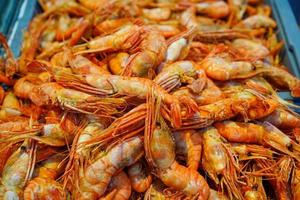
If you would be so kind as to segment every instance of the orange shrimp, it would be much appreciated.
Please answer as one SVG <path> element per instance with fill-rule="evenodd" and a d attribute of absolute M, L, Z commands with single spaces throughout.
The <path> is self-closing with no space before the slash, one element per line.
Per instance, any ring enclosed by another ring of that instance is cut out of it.
<path fill-rule="evenodd" d="M 65 88 L 58 84 L 53 82 L 49 83 L 45 83 L 40 85 L 36 85 L 26 80 L 26 77 L 25 77 L 18 80 L 14 87 L 15 94 L 22 98 L 28 98 L 38 106 L 47 105 L 51 105 L 56 104 L 69 109 L 85 113 L 89 113 L 94 112 L 97 108 L 98 112 L 93 114 L 101 113 L 105 115 L 112 111 L 113 112 L 119 112 L 115 108 L 111 107 L 114 103 L 119 104 L 117 107 L 121 105 L 124 101 L 120 99 L 115 99 L 115 101 L 110 97 L 109 103 L 104 99 L 98 98 L 92 95 L 82 92 L 76 90 L 70 89 Z"/>
<path fill-rule="evenodd" d="M 131 184 L 130 180 L 127 176 L 125 172 L 122 171 L 116 175 L 113 176 L 109 185 L 107 191 L 110 191 L 107 195 L 104 195 L 104 197 L 102 197 L 98 200 L 111 200 L 115 199 L 122 200 L 128 200 L 131 194 Z M 109 190 L 113 190 L 111 191 Z"/>
<path fill-rule="evenodd" d="M 223 1 L 213 1 L 211 2 L 200 2 L 195 5 L 197 13 L 203 14 L 209 17 L 217 19 L 222 18 L 223 18 L 229 15 L 230 11 L 229 6 Z"/>
<path fill-rule="evenodd" d="M 76 199 L 85 199 L 89 198 L 92 199 L 96 199 L 100 197 L 104 194 L 106 189 L 110 182 L 112 177 L 117 171 L 122 169 L 127 166 L 129 166 L 136 162 L 143 154 L 143 147 L 141 138 L 137 137 L 133 137 L 117 145 L 110 150 L 103 156 L 95 160 L 89 165 L 87 166 L 85 170 L 80 172 L 78 193 L 73 195 L 76 195 Z"/>
<path fill-rule="evenodd" d="M 161 86 L 164 89 L 168 91 L 172 91 L 174 89 L 180 87 L 182 83 L 183 84 L 185 83 L 190 84 L 190 88 L 195 90 L 197 90 L 193 92 L 202 91 L 203 87 L 204 88 L 206 83 L 206 79 L 205 72 L 197 67 L 196 63 L 194 63 L 190 61 L 180 61 L 164 66 L 164 67 L 160 73 L 155 77 L 154 82 Z M 195 87 L 192 86 L 195 85 Z"/>
<path fill-rule="evenodd" d="M 117 75 L 121 75 L 126 65 L 126 63 L 129 57 L 129 54 L 124 52 L 121 52 L 119 53 L 109 61 L 109 68 L 112 73 L 112 74 Z"/>
<path fill-rule="evenodd" d="M 262 120 L 269 122 L 275 126 L 279 128 L 286 129 L 291 129 L 295 128 L 300 127 L 300 120 L 299 116 L 295 113 L 288 110 L 281 108 L 279 108 L 277 109 L 269 115 L 263 119 Z"/>
<path fill-rule="evenodd" d="M 3 169 L 1 177 L 0 194 L 1 199 L 22 199 L 23 188 L 25 187 L 27 181 L 31 178 L 33 171 L 35 160 L 35 143 L 28 140 L 25 140 L 21 146 L 9 157 Z"/>
<path fill-rule="evenodd" d="M 229 196 L 231 198 L 243 199 L 241 192 L 238 186 L 237 173 L 235 169 L 237 165 L 232 157 L 232 153 L 225 146 L 221 139 L 221 135 L 217 132 L 219 131 L 213 127 L 208 127 L 210 128 L 205 129 L 203 133 L 203 150 L 202 165 L 205 170 L 212 179 L 216 184 L 221 186 L 221 188 L 226 188 Z"/>
<path fill-rule="evenodd" d="M 40 169 L 39 167 L 39 172 L 38 176 L 28 182 L 28 183 L 24 190 L 24 195 L 23 193 L 24 200 L 28 200 L 41 199 L 50 198 L 60 200 L 66 199 L 66 192 L 63 188 L 61 184 L 56 181 L 55 180 L 61 172 L 63 169 L 64 165 L 60 164 L 63 158 L 60 154 L 56 154 L 47 160 L 42 163 L 42 167 Z"/>
<path fill-rule="evenodd" d="M 78 54 L 82 54 L 100 52 L 106 51 L 125 50 L 131 48 L 137 41 L 139 37 L 140 31 L 140 27 L 139 27 L 135 25 L 125 25 L 121 27 L 117 30 L 117 31 L 111 34 L 104 36 L 99 36 L 86 43 L 75 46 L 73 48 L 77 55 Z M 83 51 L 82 48 L 86 48 Z M 78 49 L 80 50 L 75 50 Z"/>
<path fill-rule="evenodd" d="M 170 17 L 172 12 L 170 8 L 164 7 L 166 8 L 160 7 L 162 8 L 157 7 L 159 8 L 152 8 L 150 9 L 146 8 L 142 9 L 142 12 L 143 16 L 151 20 L 156 21 L 161 21 L 168 20 Z"/>
<path fill-rule="evenodd" d="M 290 147 L 297 151 L 299 150 L 299 145 L 282 132 L 270 124 L 265 122 L 261 125 L 250 123 L 237 122 L 229 121 L 223 121 L 225 122 L 216 123 L 215 126 L 223 137 L 232 142 L 237 142 L 255 144 L 266 145 L 272 147 L 277 150 L 291 156 L 299 161 L 298 155 L 290 150 Z"/>
<path fill-rule="evenodd" d="M 208 78 L 206 78 L 206 84 L 203 90 L 199 93 L 191 91 L 191 89 L 186 87 L 183 87 L 177 90 L 173 93 L 173 95 L 178 97 L 181 102 L 182 97 L 183 98 L 185 98 L 185 96 L 187 96 L 191 98 L 199 105 L 206 105 L 214 103 L 224 98 L 224 96 L 222 93 L 221 89 L 217 86 L 216 86 L 214 82 Z"/>
<path fill-rule="evenodd" d="M 265 99 L 255 95 L 252 92 L 244 90 L 236 93 L 228 98 L 225 98 L 211 104 L 200 106 L 197 108 L 200 110 L 193 115 L 182 119 L 182 129 L 187 128 L 201 128 L 206 127 L 210 125 L 214 122 L 226 120 L 238 115 L 241 115 L 245 120 L 254 119 L 259 119 L 267 116 L 273 112 L 278 106 L 277 102 L 271 99 Z"/>
<path fill-rule="evenodd" d="M 155 172 L 165 185 L 172 188 L 177 190 L 188 196 L 196 197 L 199 199 L 208 199 L 209 195 L 209 189 L 208 185 L 205 180 L 196 170 L 188 168 L 179 164 L 175 160 L 175 145 L 172 138 L 171 133 L 168 127 L 165 123 L 161 117 L 158 122 L 153 115 L 155 124 L 154 128 L 151 124 L 146 125 L 148 129 L 145 132 L 145 146 L 146 158 L 149 164 L 154 168 Z M 150 128 L 153 127 L 153 130 Z"/>
<path fill-rule="evenodd" d="M 254 15 L 247 18 L 242 21 L 235 26 L 237 28 L 255 29 L 258 28 L 266 28 L 270 27 L 271 28 L 275 28 L 277 25 L 275 21 L 269 17 L 264 15 L 261 15 L 257 14 L 259 15 Z"/>
<path fill-rule="evenodd" d="M 134 190 L 140 193 L 145 192 L 149 188 L 152 183 L 152 178 L 151 174 L 145 174 L 148 172 L 145 172 L 145 168 L 141 161 L 139 161 L 134 164 L 128 167 L 128 173 L 131 184 Z"/>
<path fill-rule="evenodd" d="M 87 92 L 90 92 L 102 95 L 111 95 L 116 94 L 136 97 L 140 99 L 146 99 L 150 91 L 153 90 L 155 98 L 161 97 L 164 106 L 165 105 L 170 109 L 172 125 L 179 127 L 181 123 L 181 118 L 179 101 L 162 88 L 157 84 L 150 80 L 145 78 L 131 77 L 120 76 L 114 75 L 106 75 L 90 74 L 83 76 L 59 75 L 59 74 L 55 76 L 61 81 L 64 81 L 63 85 L 66 85 L 70 87 L 74 86 L 74 88 Z M 83 83 L 75 83 L 81 81 L 75 77 L 80 77 Z M 86 83 L 87 84 L 93 87 L 86 87 Z M 68 80 L 67 79 L 71 80 L 68 82 L 64 82 Z M 74 83 L 70 82 L 74 79 Z"/>
<path fill-rule="evenodd" d="M 188 168 L 196 170 L 198 170 L 199 164 L 201 159 L 202 147 L 202 138 L 200 134 L 194 130 L 187 130 L 179 132 L 174 132 L 173 134 L 175 139 L 176 147 L 176 154 L 180 155 L 184 155 L 186 157 L 187 163 Z"/>
<path fill-rule="evenodd" d="M 166 52 L 167 47 L 165 39 L 160 33 L 160 32 L 150 27 L 143 27 L 141 36 L 142 40 L 139 46 L 133 49 L 133 54 L 127 59 L 127 63 L 123 72 L 122 75 L 128 76 L 128 75 L 132 76 L 145 77 L 153 78 L 157 66 L 164 60 Z"/>

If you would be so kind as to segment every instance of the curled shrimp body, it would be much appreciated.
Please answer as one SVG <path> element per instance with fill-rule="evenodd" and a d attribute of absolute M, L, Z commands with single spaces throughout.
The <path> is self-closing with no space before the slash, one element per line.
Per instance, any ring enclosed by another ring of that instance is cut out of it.
<path fill-rule="evenodd" d="M 174 189 L 181 191 L 188 196 L 196 196 L 200 199 L 208 199 L 209 195 L 209 189 L 208 185 L 203 177 L 196 170 L 188 168 L 179 164 L 175 160 L 175 145 L 171 135 L 171 133 L 164 121 L 160 120 L 160 125 L 156 125 L 152 133 L 150 133 L 150 141 L 146 135 L 145 143 L 146 155 L 150 155 L 147 160 L 151 163 L 149 164 L 155 167 L 156 173 L 165 185 Z"/>
<path fill-rule="evenodd" d="M 210 2 L 201 2 L 196 4 L 196 9 L 197 13 L 203 14 L 209 17 L 217 19 L 222 18 L 223 18 L 229 15 L 230 11 L 229 6 L 223 1 L 215 1 Z"/>
<path fill-rule="evenodd" d="M 232 42 L 232 46 L 235 48 L 244 55 L 248 57 L 255 58 L 264 58 L 270 54 L 270 51 L 265 46 L 258 42 L 253 41 L 248 39 L 236 39 Z"/>
<path fill-rule="evenodd" d="M 146 9 L 146 8 L 142 10 L 143 15 L 147 18 L 151 20 L 158 21 L 168 20 L 171 15 L 171 9 L 167 8 L 158 8 Z"/>
<path fill-rule="evenodd" d="M 22 199 L 23 188 L 25 187 L 27 181 L 32 175 L 35 159 L 34 143 L 30 142 L 29 140 L 25 140 L 21 146 L 10 156 L 5 165 L 1 176 L 0 195 L 1 199 Z"/>
<path fill-rule="evenodd" d="M 109 35 L 103 36 L 99 36 L 93 39 L 87 43 L 73 47 L 76 53 L 77 54 L 81 54 L 97 52 L 110 51 L 121 50 L 125 50 L 131 48 L 136 42 L 139 36 L 140 29 L 138 26 L 134 25 L 125 25 L 121 27 L 120 28 L 120 29 L 113 33 Z M 82 48 L 86 48 L 83 51 Z M 80 50 L 75 50 L 78 49 Z"/>
<path fill-rule="evenodd" d="M 204 87 L 206 83 L 206 78 L 205 73 L 203 70 L 199 69 L 198 68 L 196 64 L 190 61 L 179 61 L 168 65 L 164 67 L 160 73 L 158 74 L 154 80 L 157 84 L 168 91 L 170 91 L 181 86 L 182 83 L 186 83 L 191 84 L 191 85 L 196 84 L 195 90 L 196 89 L 200 92 Z M 192 85 L 191 88 L 193 89 Z"/>
<path fill-rule="evenodd" d="M 61 173 L 63 165 L 60 165 L 61 162 L 63 157 L 58 154 L 43 162 L 41 168 L 39 168 L 39 172 L 38 176 L 33 179 L 29 181 L 24 191 L 24 200 L 36 200 L 48 198 L 60 200 L 62 200 L 66 199 L 66 191 L 64 190 L 62 185 L 56 181 L 54 180 L 58 177 L 59 173 Z"/>
<path fill-rule="evenodd" d="M 128 75 L 140 77 L 147 77 L 152 78 L 155 73 L 156 67 L 164 60 L 167 48 L 165 38 L 161 35 L 159 31 L 154 29 L 150 27 L 144 27 L 142 32 L 143 32 L 141 36 L 142 40 L 140 44 L 137 48 L 137 52 L 133 54 L 128 58 L 127 63 L 123 72 L 123 75 Z"/>
<path fill-rule="evenodd" d="M 210 127 L 203 131 L 203 152 L 202 163 L 203 167 L 215 183 L 222 186 L 221 188 L 227 188 L 228 195 L 232 198 L 233 196 L 238 199 L 242 199 L 242 195 L 237 184 L 237 176 L 232 159 L 229 157 L 231 156 L 226 149 L 223 142 L 222 142 L 220 134 L 219 135 L 218 130 L 213 127 Z M 220 176 L 217 175 L 221 175 L 221 179 Z"/>
<path fill-rule="evenodd" d="M 89 165 L 81 174 L 79 186 L 78 199 L 96 199 L 102 196 L 105 192 L 110 182 L 112 177 L 118 170 L 122 169 L 127 166 L 131 165 L 135 162 L 142 156 L 143 152 L 143 147 L 142 140 L 138 137 L 133 137 L 114 147 L 103 156 L 99 158 Z"/>
<path fill-rule="evenodd" d="M 206 59 L 200 64 L 203 69 L 205 69 L 207 76 L 213 79 L 223 81 L 234 79 L 245 78 L 251 77 L 261 73 L 261 70 L 255 70 L 255 68 L 251 63 L 243 61 L 239 61 L 231 62 L 222 57 L 214 56 L 215 57 L 210 57 Z"/>
<path fill-rule="evenodd" d="M 105 103 L 103 102 L 101 103 L 102 99 L 97 98 L 94 96 L 86 93 L 71 89 L 65 88 L 58 84 L 53 82 L 49 83 L 45 83 L 40 85 L 35 85 L 25 80 L 19 79 L 14 88 L 15 94 L 20 97 L 29 99 L 34 103 L 39 106 L 46 105 L 50 105 L 57 104 L 63 107 L 75 110 L 82 112 L 89 112 L 89 110 L 98 105 L 97 109 L 101 112 L 105 110 L 109 112 L 111 111 L 115 112 L 116 110 L 109 108 L 110 106 L 106 107 L 111 103 Z M 103 106 L 104 110 L 101 109 L 101 104 L 103 103 L 104 107 Z M 91 104 L 88 102 L 94 102 Z"/>
<path fill-rule="evenodd" d="M 269 146 L 295 158 L 295 159 L 299 159 L 297 155 L 293 152 L 288 149 L 293 148 L 298 149 L 298 145 L 291 139 L 286 135 L 276 128 L 271 125 L 267 123 L 261 125 L 250 123 L 239 122 L 227 121 L 223 121 L 225 122 L 216 123 L 215 126 L 223 137 L 232 142 L 237 142 L 255 144 L 265 145 Z"/>
<path fill-rule="evenodd" d="M 277 26 L 275 21 L 269 17 L 264 15 L 254 15 L 245 19 L 236 25 L 235 27 L 240 28 L 254 29 L 255 28 L 266 28 L 270 27 L 271 28 L 275 28 Z"/>
<path fill-rule="evenodd" d="M 185 156 L 188 168 L 196 170 L 198 170 L 199 164 L 201 159 L 202 145 L 202 138 L 200 134 L 194 130 L 184 130 L 186 131 L 174 132 L 173 134 L 175 139 L 176 147 L 176 154 Z"/>
<path fill-rule="evenodd" d="M 300 121 L 299 117 L 295 114 L 289 111 L 284 109 L 279 108 L 262 120 L 269 122 L 275 126 L 279 128 L 286 129 L 290 129 L 298 127 L 300 127 Z"/>
<path fill-rule="evenodd" d="M 263 73 L 263 76 L 269 79 L 276 84 L 276 85 L 281 86 L 288 88 L 291 92 L 292 97 L 296 97 L 300 96 L 300 80 L 296 77 L 295 77 L 287 71 L 284 69 L 278 67 L 274 67 L 264 63 L 258 63 L 259 65 L 263 64 L 261 65 L 266 69 Z"/>
<path fill-rule="evenodd" d="M 122 171 L 116 175 L 113 176 L 107 190 L 110 191 L 107 195 L 104 195 L 104 197 L 101 197 L 100 200 L 111 200 L 115 199 L 122 200 L 128 200 L 131 194 L 131 184 L 130 180 L 127 176 L 125 172 Z"/>
<path fill-rule="evenodd" d="M 152 182 L 152 178 L 151 174 L 147 174 L 146 170 L 141 161 L 139 161 L 134 164 L 128 167 L 128 175 L 132 186 L 134 190 L 140 193 L 145 192 L 150 186 Z"/>
<path fill-rule="evenodd" d="M 195 92 L 190 89 L 191 88 L 185 87 L 181 88 L 177 90 L 173 93 L 173 95 L 178 97 L 181 102 L 181 99 L 184 98 L 187 96 L 194 100 L 198 105 L 205 105 L 209 104 L 214 103 L 224 98 L 224 96 L 220 88 L 214 84 L 214 82 L 208 78 L 207 79 L 206 84 L 204 88 L 201 92 Z"/>

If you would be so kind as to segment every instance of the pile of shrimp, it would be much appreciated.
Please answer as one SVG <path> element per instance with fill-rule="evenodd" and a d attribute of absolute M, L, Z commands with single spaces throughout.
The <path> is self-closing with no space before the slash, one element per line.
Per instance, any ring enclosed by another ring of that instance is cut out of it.
<path fill-rule="evenodd" d="M 4 35 L 0 35 L 4 55 L 0 60 L 0 199 L 9 200 L 15 199 L 34 200 L 53 199 L 57 200 L 72 199 L 80 200 L 175 199 L 223 200 L 227 199 L 246 200 L 265 200 L 269 199 L 300 200 L 300 117 L 295 111 L 299 106 L 281 98 L 277 92 L 289 90 L 292 97 L 300 97 L 300 80 L 292 75 L 282 63 L 282 42 L 277 39 L 277 24 L 271 17 L 271 7 L 258 0 L 39 0 L 42 12 L 34 17 L 24 35 L 20 56 L 16 58 L 9 46 Z"/>

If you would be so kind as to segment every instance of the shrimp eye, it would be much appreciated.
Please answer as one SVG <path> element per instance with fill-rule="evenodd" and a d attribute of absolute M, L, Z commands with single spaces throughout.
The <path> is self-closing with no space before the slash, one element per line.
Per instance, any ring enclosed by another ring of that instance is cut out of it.
<path fill-rule="evenodd" d="M 257 190 L 258 188 L 258 184 L 254 184 L 252 187 L 253 190 Z"/>
<path fill-rule="evenodd" d="M 25 147 L 27 146 L 21 146 L 20 149 L 20 151 L 25 152 L 27 148 Z"/>
<path fill-rule="evenodd" d="M 293 148 L 292 144 L 287 144 L 286 146 L 288 150 L 292 151 L 293 149 Z"/>
<path fill-rule="evenodd" d="M 36 136 L 37 135 L 38 136 L 42 136 L 42 132 L 37 132 Z"/>

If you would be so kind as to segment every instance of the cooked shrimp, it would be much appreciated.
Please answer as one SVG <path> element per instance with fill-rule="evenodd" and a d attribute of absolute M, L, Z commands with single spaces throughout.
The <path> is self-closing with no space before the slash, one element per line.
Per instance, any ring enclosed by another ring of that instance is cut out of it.
<path fill-rule="evenodd" d="M 49 83 L 45 83 L 40 85 L 35 85 L 31 83 L 25 79 L 19 79 L 14 87 L 15 94 L 21 98 L 28 98 L 37 105 L 41 106 L 44 105 L 50 105 L 57 104 L 63 107 L 71 109 L 77 111 L 85 113 L 93 112 L 95 111 L 89 111 L 97 106 L 99 113 L 105 114 L 105 112 L 118 112 L 114 108 L 109 106 L 115 103 L 119 104 L 122 100 L 118 100 L 113 103 L 114 99 L 110 99 L 110 104 L 105 99 L 101 99 L 83 92 L 80 92 L 76 90 L 70 89 L 65 88 L 58 84 L 53 82 Z"/>
<path fill-rule="evenodd" d="M 166 44 L 165 38 L 161 35 L 159 31 L 154 29 L 150 27 L 144 27 L 142 31 L 141 37 L 143 38 L 139 46 L 134 49 L 134 51 L 137 50 L 137 52 L 133 54 L 128 58 L 126 66 L 122 74 L 126 75 L 142 77 L 148 77 L 152 79 L 155 74 L 156 67 L 164 60 L 166 52 L 167 45 Z"/>
<path fill-rule="evenodd" d="M 237 122 L 229 121 L 223 121 L 225 122 L 216 123 L 215 126 L 223 137 L 232 142 L 236 142 L 265 145 L 272 147 L 277 150 L 282 152 L 295 158 L 295 159 L 299 159 L 297 154 L 289 150 L 289 148 L 293 148 L 298 151 L 298 144 L 295 142 L 282 132 L 268 123 L 265 123 L 261 125 L 250 123 Z"/>
<path fill-rule="evenodd" d="M 235 27 L 240 28 L 254 29 L 257 28 L 266 28 L 270 27 L 271 28 L 275 28 L 277 25 L 275 21 L 269 17 L 264 15 L 254 15 L 245 19 L 236 25 Z"/>
<path fill-rule="evenodd" d="M 170 91 L 181 86 L 181 84 L 186 83 L 191 85 L 189 88 L 197 90 L 194 92 L 202 91 L 206 84 L 206 78 L 205 73 L 203 70 L 199 69 L 198 68 L 197 64 L 190 61 L 180 61 L 164 66 L 164 67 L 160 73 L 155 77 L 154 82 L 161 86 L 163 88 L 168 91 Z M 195 83 L 195 87 L 191 86 Z"/>
<path fill-rule="evenodd" d="M 167 8 L 155 8 L 149 9 L 146 8 L 142 9 L 142 12 L 145 17 L 151 20 L 158 21 L 168 20 L 171 15 L 171 9 Z"/>
<path fill-rule="evenodd" d="M 89 85 L 93 87 L 87 88 L 85 84 L 80 83 L 76 85 L 69 82 L 63 84 L 70 86 L 74 86 L 78 89 L 88 92 L 96 92 L 96 94 L 107 95 L 119 94 L 120 95 L 133 96 L 142 99 L 146 99 L 149 92 L 153 89 L 154 94 L 155 98 L 161 97 L 164 104 L 165 105 L 170 107 L 170 109 L 173 125 L 179 127 L 181 122 L 180 107 L 178 100 L 168 93 L 162 88 L 159 85 L 148 79 L 135 77 L 129 77 L 113 75 L 105 75 L 89 74 L 84 77 L 80 75 L 80 78 L 85 79 L 85 82 Z M 66 81 L 68 78 L 63 75 L 57 75 L 57 78 L 62 81 Z M 75 76 L 71 77 L 71 81 L 72 80 L 78 81 Z"/>
<path fill-rule="evenodd" d="M 87 166 L 85 170 L 81 172 L 79 182 L 79 190 L 76 196 L 80 199 L 84 199 L 88 198 L 92 199 L 96 199 L 100 197 L 104 194 L 106 189 L 110 182 L 113 175 L 119 170 L 123 169 L 124 167 L 132 165 L 135 162 L 141 157 L 143 153 L 142 144 L 142 140 L 138 137 L 133 137 L 114 147 L 103 156 L 94 161 L 88 166 Z"/>
<path fill-rule="evenodd" d="M 221 186 L 221 188 L 227 188 L 227 192 L 230 198 L 234 197 L 238 199 L 243 199 L 242 195 L 237 183 L 238 183 L 237 178 L 237 173 L 235 167 L 236 163 L 233 163 L 232 154 L 229 153 L 221 139 L 221 135 L 217 132 L 219 131 L 213 127 L 208 127 L 210 128 L 205 129 L 203 133 L 203 152 L 202 165 L 205 170 L 212 179 L 216 184 Z"/>
<path fill-rule="evenodd" d="M 125 50 L 130 48 L 136 43 L 139 36 L 140 30 L 139 26 L 133 25 L 125 25 L 121 27 L 120 28 L 120 29 L 113 33 L 105 36 L 101 36 L 97 37 L 86 43 L 76 46 L 73 47 L 76 52 L 76 48 L 87 48 L 84 50 L 79 50 L 75 53 L 78 54 L 83 54 L 97 52 L 110 51 L 121 50 Z"/>
<path fill-rule="evenodd" d="M 24 193 L 24 200 L 32 200 L 36 199 L 53 198 L 59 200 L 67 199 L 66 198 L 66 192 L 63 188 L 61 184 L 56 181 L 55 180 L 61 172 L 63 168 L 63 164 L 62 166 L 61 163 L 63 157 L 61 155 L 57 154 L 42 163 L 42 167 L 40 169 L 39 167 L 39 172 L 38 176 L 31 180 L 30 180 L 25 188 Z"/>
<path fill-rule="evenodd" d="M 23 188 L 25 187 L 27 181 L 31 178 L 33 171 L 35 160 L 35 146 L 34 142 L 30 142 L 29 140 L 25 140 L 18 150 L 16 151 L 10 156 L 5 165 L 1 176 L 0 195 L 1 199 L 22 199 Z"/>
<path fill-rule="evenodd" d="M 145 133 L 145 145 L 147 160 L 151 166 L 155 167 L 155 171 L 158 176 L 162 181 L 167 186 L 180 191 L 189 196 L 196 196 L 200 199 L 208 199 L 209 195 L 209 189 L 208 185 L 205 180 L 196 170 L 188 168 L 179 164 L 175 160 L 175 145 L 172 138 L 170 130 L 162 119 L 159 120 L 160 125 L 156 124 L 155 128 L 153 130 Z"/>
<path fill-rule="evenodd" d="M 196 9 L 197 13 L 203 14 L 209 17 L 217 19 L 222 18 L 223 18 L 229 15 L 230 11 L 229 6 L 223 1 L 215 1 L 210 2 L 200 2 L 196 4 Z"/>
<path fill-rule="evenodd" d="M 240 52 L 247 57 L 256 58 L 264 58 L 270 54 L 270 52 L 267 47 L 260 43 L 252 40 L 246 39 L 236 39 L 232 42 L 232 46 L 238 50 Z"/>

